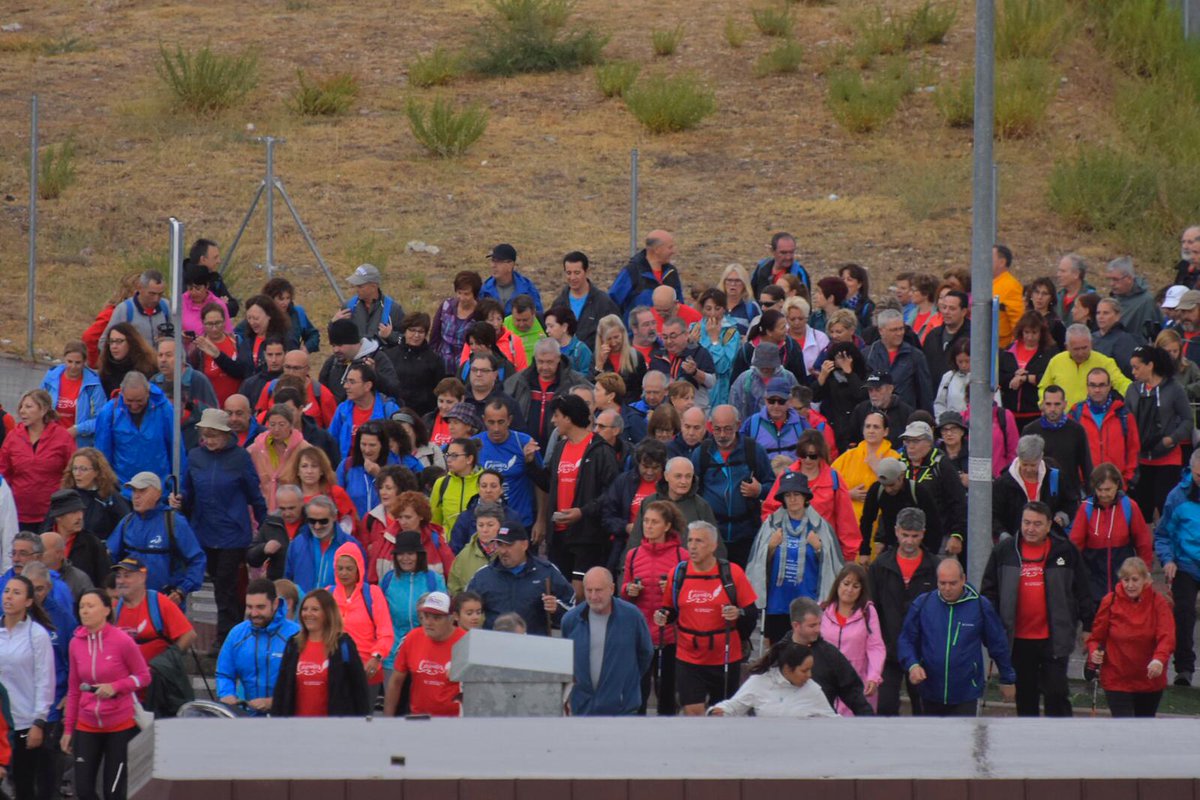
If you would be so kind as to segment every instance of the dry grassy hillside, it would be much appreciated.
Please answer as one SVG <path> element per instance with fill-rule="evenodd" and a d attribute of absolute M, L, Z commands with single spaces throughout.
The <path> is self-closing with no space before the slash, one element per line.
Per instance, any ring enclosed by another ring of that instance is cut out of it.
<path fill-rule="evenodd" d="M 884 284 L 900 268 L 936 272 L 967 261 L 970 236 L 970 131 L 945 127 L 928 92 L 917 90 L 879 133 L 856 135 L 839 128 L 825 105 L 825 83 L 835 52 L 855 39 L 852 18 L 868 4 L 843 0 L 827 6 L 792 6 L 805 63 L 797 74 L 755 78 L 752 65 L 770 41 L 753 29 L 750 0 L 663 1 L 579 0 L 577 17 L 612 36 L 604 56 L 643 62 L 643 71 L 696 72 L 715 89 L 719 111 L 690 133 L 647 135 L 621 103 L 598 92 L 593 70 L 507 78 L 464 77 L 441 89 L 410 89 L 406 66 L 436 45 L 463 46 L 482 11 L 479 1 L 157 0 L 24 0 L 0 10 L 0 24 L 20 23 L 22 30 L 0 36 L 0 196 L 0 350 L 24 350 L 28 95 L 41 95 L 43 144 L 75 136 L 78 179 L 59 198 L 41 202 L 38 350 L 54 351 L 91 321 L 120 274 L 165 258 L 167 216 L 186 221 L 188 233 L 230 242 L 261 177 L 264 150 L 246 139 L 249 132 L 287 137 L 276 166 L 326 258 L 341 277 L 366 259 L 384 268 L 388 290 L 409 306 L 432 307 L 459 268 L 485 269 L 484 253 L 497 241 L 514 242 L 523 268 L 549 289 L 558 285 L 557 258 L 575 247 L 592 253 L 599 281 L 605 284 L 628 255 L 628 151 L 639 147 L 642 167 L 641 230 L 664 227 L 677 232 L 679 263 L 688 282 L 711 281 L 725 263 L 760 258 L 772 230 L 797 233 L 802 261 L 819 277 L 844 260 L 860 261 Z M 1115 256 L 1111 242 L 1078 234 L 1046 208 L 1046 180 L 1053 158 L 1082 140 L 1103 141 L 1115 134 L 1111 114 L 1115 75 L 1085 33 L 1076 33 L 1052 65 L 1060 81 L 1045 124 L 1030 138 L 996 143 L 1000 172 L 1000 238 L 1015 248 L 1021 276 L 1048 273 L 1057 254 L 1074 248 L 1100 258 Z M 200 119 L 172 111 L 156 73 L 160 45 L 197 47 L 208 41 L 219 53 L 258 48 L 261 80 L 243 107 Z M 453 160 L 430 159 L 412 138 L 403 111 L 409 95 L 481 102 L 491 111 L 489 130 L 466 156 Z M 298 67 L 313 72 L 354 71 L 364 87 L 349 114 L 315 122 L 287 111 Z M 925 46 L 906 55 L 925 86 L 952 79 L 971 65 L 974 7 L 962 2 L 945 44 Z M 318 321 L 331 313 L 334 299 L 280 202 L 277 259 Z M 254 266 L 263 260 L 263 219 L 258 215 L 238 251 L 233 274 L 234 292 L 245 297 L 262 281 Z M 651 31 L 681 24 L 685 35 L 676 55 L 660 59 L 651 52 Z M 722 33 L 729 17 L 750 32 L 744 47 L 732 49 Z M 440 255 L 405 253 L 405 243 L 415 239 L 439 246 Z M 888 0 L 883 7 L 899 12 L 916 6 L 913 0 Z M 67 42 L 66 54 L 46 55 L 46 42 Z"/>

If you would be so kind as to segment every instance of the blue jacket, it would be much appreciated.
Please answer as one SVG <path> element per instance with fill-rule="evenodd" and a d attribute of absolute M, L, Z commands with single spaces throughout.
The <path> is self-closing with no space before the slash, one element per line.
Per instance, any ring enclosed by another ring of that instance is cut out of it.
<path fill-rule="evenodd" d="M 79 447 L 93 447 L 96 419 L 98 414 L 107 401 L 99 376 L 96 372 L 85 366 L 83 370 L 80 392 L 76 402 L 75 424 L 77 431 L 75 438 Z M 41 387 L 49 393 L 51 398 L 51 407 L 57 406 L 61 379 L 66 370 L 66 365 L 60 365 L 50 370 L 44 378 Z"/>
<path fill-rule="evenodd" d="M 151 471 L 164 481 L 171 475 L 174 416 L 173 406 L 158 386 L 150 383 L 148 404 L 144 412 L 140 427 L 134 424 L 122 394 L 109 401 L 100 409 L 95 426 L 95 445 L 108 459 L 122 485 L 140 471 Z M 186 473 L 186 453 L 180 470 Z"/>
<path fill-rule="evenodd" d="M 512 274 L 513 282 L 513 290 L 507 303 L 504 303 L 504 312 L 506 316 L 512 313 L 512 301 L 516 296 L 524 294 L 530 296 L 534 303 L 536 312 L 539 317 L 543 314 L 543 307 L 539 292 L 534 282 L 515 269 Z M 483 284 L 479 295 L 480 299 L 488 297 L 499 301 L 495 277 L 489 277 Z"/>
<path fill-rule="evenodd" d="M 567 345 L 561 348 L 562 354 L 568 358 L 569 367 L 584 376 L 590 375 L 595 368 L 594 355 L 589 345 L 574 336 Z"/>
<path fill-rule="evenodd" d="M 390 652 L 386 654 L 383 665 L 386 669 L 392 670 L 395 656 L 406 635 L 420 625 L 417 612 L 418 598 L 431 591 L 448 592 L 444 577 L 430 570 L 417 573 L 413 572 L 403 573 L 393 571 L 386 574 L 381 578 L 379 585 L 386 598 L 393 628 L 394 643 Z"/>
<path fill-rule="evenodd" d="M 758 262 L 751 276 L 751 287 L 754 297 L 758 297 L 766 286 L 770 284 L 770 279 L 774 270 L 775 257 L 767 257 Z M 794 261 L 788 272 L 798 278 L 806 288 L 811 290 L 811 282 L 810 277 L 805 267 L 797 261 Z"/>
<path fill-rule="evenodd" d="M 542 600 L 546 578 L 550 578 L 552 592 L 560 601 L 557 610 L 551 615 L 556 619 L 561 619 L 564 612 L 574 605 L 574 588 L 553 564 L 530 554 L 516 572 L 503 567 L 494 559 L 475 573 L 466 589 L 482 596 L 485 615 L 484 628 L 491 629 L 497 617 L 508 612 L 517 612 L 526 623 L 528 635 L 550 635 Z"/>
<path fill-rule="evenodd" d="M 107 538 L 107 546 L 114 565 L 127 556 L 137 557 L 147 568 L 147 588 L 162 592 L 166 587 L 176 587 L 186 594 L 198 590 L 203 582 L 206 563 L 206 556 L 186 518 L 177 512 L 173 514 L 176 553 L 171 553 L 168 530 L 165 515 L 167 508 L 160 506 L 143 515 L 135 511 L 126 516 Z"/>
<path fill-rule="evenodd" d="M 363 549 L 356 539 L 336 525 L 332 526 L 331 544 L 322 553 L 318 541 L 307 525 L 302 525 L 287 549 L 284 571 L 284 577 L 296 583 L 301 593 L 306 594 L 314 589 L 327 587 L 333 585 L 336 579 L 334 567 L 336 550 L 344 543 L 353 542 Z M 364 550 L 363 558 L 365 562 L 366 555 Z"/>
<path fill-rule="evenodd" d="M 794 409 L 789 409 L 786 419 L 781 429 L 770 420 L 766 407 L 745 420 L 740 430 L 741 435 L 748 436 L 762 447 L 769 459 L 779 454 L 794 455 L 800 435 L 811 427 Z"/>
<path fill-rule="evenodd" d="M 343 455 L 348 456 L 352 453 L 354 433 L 353 416 L 354 404 L 352 400 L 347 399 L 338 405 L 329 428 L 330 434 L 338 444 L 340 451 Z M 382 394 L 376 393 L 374 405 L 369 420 L 389 420 L 392 414 L 400 411 L 396 403 Z"/>
<path fill-rule="evenodd" d="M 661 280 L 657 280 L 646 256 L 646 250 L 642 249 L 635 254 L 616 277 L 608 292 L 612 300 L 620 308 L 622 319 L 628 323 L 629 312 L 636 306 L 652 306 L 651 297 L 654 289 L 661 285 L 669 286 L 675 290 L 678 302 L 685 302 L 680 276 L 674 265 L 668 264 L 664 265 Z"/>
<path fill-rule="evenodd" d="M 1193 484 L 1190 469 L 1183 467 L 1183 476 L 1178 485 L 1170 491 L 1165 502 L 1161 518 L 1154 532 L 1154 554 L 1163 565 L 1174 561 L 1181 570 L 1200 581 L 1200 489 Z"/>
<path fill-rule="evenodd" d="M 348 457 L 338 464 L 335 474 L 338 485 L 344 489 L 356 508 L 359 517 L 364 517 L 381 502 L 375 486 L 375 478 L 369 475 L 362 465 L 352 465 Z M 416 474 L 423 470 L 423 466 L 409 454 L 401 458 L 390 452 L 386 464 L 405 466 Z"/>
<path fill-rule="evenodd" d="M 310 353 L 318 352 L 320 348 L 320 332 L 310 321 L 304 308 L 293 303 L 288 308 L 288 313 L 291 324 L 292 335 L 301 341 L 305 350 Z"/>
<path fill-rule="evenodd" d="M 947 603 L 936 589 L 918 596 L 910 605 L 898 639 L 897 654 L 900 665 L 906 672 L 919 663 L 924 669 L 928 678 L 916 687 L 922 697 L 933 702 L 951 705 L 977 700 L 982 694 L 986 680 L 981 645 L 986 646 L 990 657 L 997 663 L 1001 684 L 1015 684 L 1016 675 L 1011 662 L 1007 636 L 1003 622 L 992 604 L 967 583 L 962 596 L 953 603 Z"/>
<path fill-rule="evenodd" d="M 204 547 L 227 549 L 250 547 L 252 538 L 251 508 L 255 519 L 262 522 L 267 516 L 267 505 L 261 491 L 261 483 L 248 451 L 231 442 L 224 450 L 213 452 L 199 446 L 190 451 L 182 488 L 183 510 Z"/>
<path fill-rule="evenodd" d="M 274 616 L 265 627 L 258 628 L 247 619 L 232 628 L 221 647 L 216 667 L 217 698 L 233 695 L 244 701 L 272 697 L 284 651 L 289 639 L 300 631 L 300 624 L 288 619 L 286 602 L 280 599 Z"/>
<path fill-rule="evenodd" d="M 469 543 L 471 538 L 476 532 L 476 526 L 475 509 L 479 501 L 479 496 L 475 495 L 469 502 L 468 507 L 457 516 L 449 538 L 449 545 L 452 551 L 456 556 Z M 511 507 L 505 502 L 505 524 L 510 526 L 516 523 L 524 525 L 520 517 L 516 515 Z"/>
<path fill-rule="evenodd" d="M 768 495 L 775 479 L 768 457 L 762 447 L 739 434 L 730 452 L 729 459 L 726 463 L 714 440 L 705 440 L 694 452 L 691 457 L 695 470 L 699 496 L 708 502 L 714 513 L 719 531 L 726 542 L 755 537 L 761 525 L 761 503 Z M 741 483 L 752 475 L 763 485 L 757 498 L 744 498 L 740 490 Z"/>
<path fill-rule="evenodd" d="M 576 716 L 610 716 L 635 714 L 641 703 L 641 678 L 652 662 L 654 649 L 645 617 L 637 607 L 614 596 L 612 611 L 606 627 L 603 657 L 598 686 L 592 684 L 590 664 L 590 607 L 585 603 L 578 605 L 565 615 L 562 622 L 562 637 L 571 640 L 574 647 L 574 683 L 569 700 L 572 714 Z"/>

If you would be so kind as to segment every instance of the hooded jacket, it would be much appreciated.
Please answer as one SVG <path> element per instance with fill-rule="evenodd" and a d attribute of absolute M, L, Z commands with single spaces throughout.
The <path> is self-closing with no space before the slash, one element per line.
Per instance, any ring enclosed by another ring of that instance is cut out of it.
<path fill-rule="evenodd" d="M 75 413 L 76 443 L 78 447 L 88 447 L 93 445 L 96 420 L 97 415 L 108 399 L 105 394 L 98 374 L 92 369 L 85 367 L 81 377 L 81 385 L 76 401 Z M 47 391 L 51 398 L 51 407 L 57 407 L 62 378 L 66 370 L 66 365 L 59 365 L 48 372 L 42 381 L 41 388 Z"/>
<path fill-rule="evenodd" d="M 566 546 L 607 544 L 610 539 L 602 521 L 603 493 L 617 478 L 619 474 L 615 451 L 598 434 L 593 434 L 581 458 L 576 480 L 573 507 L 582 510 L 582 518 L 562 531 L 554 531 L 550 518 L 553 511 L 565 510 L 556 508 L 558 495 L 558 471 L 565 446 L 559 446 L 547 465 L 548 481 L 548 502 L 543 504 L 543 514 L 547 527 L 555 539 L 562 538 Z"/>
<path fill-rule="evenodd" d="M 361 547 L 355 542 L 348 542 L 338 547 L 334 561 L 344 556 L 352 558 L 357 566 L 359 579 L 349 592 L 336 578 L 330 592 L 342 615 L 343 629 L 353 639 L 364 665 L 374 656 L 378 656 L 381 662 L 393 651 L 394 635 L 387 598 L 378 586 L 366 582 L 367 572 Z M 383 671 L 379 670 L 373 678 L 368 678 L 369 685 L 382 683 Z M 364 595 L 368 591 L 371 595 L 371 608 L 368 608 Z"/>
<path fill-rule="evenodd" d="M 767 609 L 771 589 L 785 586 L 786 582 L 800 583 L 804 580 L 805 566 L 802 560 L 815 555 L 819 562 L 819 585 L 813 599 L 820 599 L 828 596 L 844 563 L 841 551 L 841 546 L 828 523 L 809 505 L 805 510 L 807 529 L 804 534 L 806 539 L 808 530 L 816 533 L 821 542 L 820 553 L 815 553 L 807 542 L 801 545 L 802 561 L 796 577 L 790 580 L 786 575 L 783 542 L 775 552 L 781 557 L 778 571 L 773 570 L 773 556 L 770 552 L 769 544 L 773 533 L 777 530 L 783 531 L 784 541 L 797 535 L 789 521 L 789 514 L 785 508 L 778 508 L 762 522 L 750 552 L 745 572 L 757 597 L 756 603 L 760 609 Z"/>
<path fill-rule="evenodd" d="M 449 592 L 452 597 L 465 590 L 475 573 L 487 565 L 491 557 L 485 552 L 479 542 L 477 534 L 472 534 L 467 544 L 455 557 L 447 579 L 447 584 Z"/>
<path fill-rule="evenodd" d="M 141 426 L 134 424 L 122 393 L 106 403 L 98 415 L 95 432 L 95 445 L 109 461 L 122 485 L 140 471 L 151 471 L 164 481 L 171 474 L 174 414 L 173 406 L 158 386 L 150 383 L 148 404 L 143 412 Z M 186 472 L 186 462 L 181 467 L 181 471 Z"/>
<path fill-rule="evenodd" d="M 882 341 L 876 341 L 865 349 L 863 355 L 869 371 L 889 372 L 894 382 L 896 394 L 909 405 L 918 410 L 932 410 L 935 389 L 924 353 L 918 348 L 906 341 L 902 342 L 893 359 Z"/>
<path fill-rule="evenodd" d="M 809 505 L 821 517 L 827 521 L 836 533 L 844 560 L 849 561 L 856 559 L 862 546 L 862 539 L 857 518 L 849 492 L 850 485 L 829 465 L 822 463 L 817 478 L 809 480 L 809 487 L 813 493 Z M 772 485 L 763 506 L 763 520 L 783 506 L 777 496 L 779 478 Z M 790 464 L 787 471 L 798 472 L 802 471 L 802 462 L 798 460 Z"/>
<path fill-rule="evenodd" d="M 119 488 L 106 498 L 100 498 L 98 490 L 81 489 L 77 487 L 75 491 L 79 495 L 85 506 L 83 529 L 92 533 L 101 541 L 105 540 L 116 526 L 132 509 L 129 500 L 119 493 Z M 107 563 L 103 571 L 108 569 Z"/>
<path fill-rule="evenodd" d="M 642 612 L 632 604 L 614 597 L 606 627 L 599 680 L 593 684 L 590 666 L 591 627 L 594 616 L 588 603 L 579 604 L 565 615 L 562 622 L 562 636 L 573 643 L 575 680 L 569 699 L 572 714 L 576 716 L 607 716 L 635 714 L 640 706 L 642 676 L 650 666 L 654 653 L 647 624 Z"/>
<path fill-rule="evenodd" d="M 1146 327 L 1145 323 L 1149 322 L 1157 325 L 1162 323 L 1162 314 L 1153 295 L 1149 290 L 1145 277 L 1137 277 L 1129 293 L 1124 295 L 1113 295 L 1120 305 L 1121 311 L 1121 324 L 1134 336 L 1145 336 Z"/>
<path fill-rule="evenodd" d="M 354 432 L 353 414 L 355 407 L 355 402 L 347 399 L 339 404 L 335 413 L 329 429 L 330 434 L 338 444 L 340 452 L 347 455 L 353 452 Z M 390 419 L 391 415 L 400 411 L 396 403 L 380 392 L 376 391 L 373 398 L 373 405 L 368 421 Z"/>
<path fill-rule="evenodd" d="M 1166 665 L 1176 646 L 1175 625 L 1171 603 L 1150 584 L 1145 585 L 1137 600 L 1130 599 L 1119 582 L 1113 592 L 1104 597 L 1099 606 L 1087 644 L 1088 657 L 1098 649 L 1104 650 L 1105 656 L 1099 672 L 1100 685 L 1107 691 L 1128 692 L 1159 692 L 1167 685 Z M 1157 678 L 1147 677 L 1147 667 L 1151 660 L 1157 660 L 1165 668 Z"/>
<path fill-rule="evenodd" d="M 916 687 L 922 698 L 944 705 L 955 705 L 976 700 L 982 695 L 986 678 L 981 645 L 986 646 L 990 657 L 998 665 L 1000 682 L 1006 685 L 1016 684 L 1016 676 L 1010 657 L 1010 648 L 1003 624 L 992 603 L 969 584 L 965 584 L 962 595 L 954 602 L 946 602 L 937 590 L 925 593 L 914 600 L 907 613 L 898 641 L 898 658 L 901 668 L 907 673 L 915 664 L 923 667 L 928 678 Z"/>
<path fill-rule="evenodd" d="M 998 541 L 1006 535 L 1015 536 L 1019 535 L 1022 510 L 1029 500 L 1019 470 L 1019 461 L 1015 459 L 993 484 L 993 540 Z M 1038 465 L 1038 493 L 1036 499 L 1050 506 L 1053 521 L 1060 513 L 1065 514 L 1068 520 L 1074 515 L 1078 507 L 1078 496 L 1070 485 L 1060 478 L 1059 470 L 1048 466 L 1044 458 Z"/>
<path fill-rule="evenodd" d="M 367 359 L 372 360 L 377 379 L 374 389 L 377 394 L 382 394 L 395 398 L 402 398 L 402 389 L 391 360 L 381 352 L 379 343 L 374 339 L 363 338 L 360 343 L 360 348 L 353 360 L 347 363 L 340 361 L 336 354 L 330 355 L 323 364 L 318 377 L 319 383 L 331 392 L 339 405 L 347 399 L 343 384 L 346 373 L 351 366 L 360 365 Z"/>
<path fill-rule="evenodd" d="M 418 601 L 421 596 L 432 591 L 447 592 L 446 582 L 440 574 L 428 570 L 401 573 L 393 570 L 385 574 L 378 587 L 386 598 L 393 635 L 393 644 L 383 660 L 383 667 L 389 670 L 393 668 L 395 657 L 405 637 L 413 630 L 420 627 L 420 623 L 417 610 Z"/>
<path fill-rule="evenodd" d="M 1149 565 L 1153 563 L 1153 542 L 1150 530 L 1139 507 L 1121 492 L 1112 505 L 1106 508 L 1101 507 L 1094 496 L 1081 503 L 1070 532 L 1070 540 L 1080 551 L 1089 571 L 1093 600 L 1099 601 L 1119 585 L 1118 572 L 1125 559 L 1135 555 Z"/>
<path fill-rule="evenodd" d="M 786 417 L 781 425 L 776 424 L 769 416 L 768 410 L 764 407 L 752 416 L 748 417 L 742 424 L 740 434 L 751 438 L 765 451 L 769 459 L 781 454 L 793 457 L 800 435 L 811 427 L 794 409 L 788 408 Z"/>
<path fill-rule="evenodd" d="M 271 435 L 269 431 L 264 431 L 257 436 L 254 442 L 247 450 L 260 481 L 261 495 L 265 500 L 269 510 L 276 510 L 275 493 L 279 485 L 280 478 L 288 464 L 293 453 L 308 444 L 300 430 L 294 428 L 286 441 L 283 453 L 279 455 L 274 465 L 269 451 Z"/>
<path fill-rule="evenodd" d="M 653 306 L 651 301 L 653 290 L 662 284 L 675 290 L 677 300 L 683 303 L 685 299 L 680 276 L 675 266 L 669 263 L 663 265 L 660 278 L 656 278 L 647 256 L 647 252 L 644 248 L 635 254 L 618 274 L 608 292 L 611 299 L 620 310 L 621 317 L 628 322 L 629 312 L 636 306 Z"/>
<path fill-rule="evenodd" d="M 0 471 L 9 483 L 17 503 L 18 515 L 21 522 L 42 523 L 49 509 L 51 496 L 61 483 L 63 472 L 69 464 L 75 448 L 75 441 L 57 421 L 50 421 L 45 426 L 35 449 L 30 440 L 26 425 L 20 422 L 8 433 L 0 447 Z"/>
<path fill-rule="evenodd" d="M 367 573 L 369 582 L 377 583 L 389 572 L 393 570 L 393 552 L 397 535 L 401 530 L 398 522 L 388 517 L 383 506 L 379 503 L 363 519 L 364 538 L 367 554 Z M 429 570 L 444 578 L 449 573 L 454 561 L 454 556 L 443 535 L 427 525 L 419 532 L 426 555 Z"/>
<path fill-rule="evenodd" d="M 301 630 L 297 622 L 288 619 L 286 602 L 280 599 L 275 614 L 265 627 L 257 627 L 248 619 L 234 626 L 228 634 L 221 648 L 216 667 L 217 698 L 233 695 L 245 701 L 272 697 L 288 640 Z"/>
<path fill-rule="evenodd" d="M 137 644 L 126 633 L 107 622 L 99 631 L 93 634 L 84 626 L 76 627 L 70 646 L 70 676 L 64 716 L 64 733 L 73 734 L 81 721 L 93 728 L 112 729 L 129 721 L 134 715 L 133 695 L 150 685 L 150 672 Z M 103 698 L 93 692 L 82 692 L 80 686 L 83 682 L 93 685 L 112 684 L 116 694 L 110 698 Z"/>
<path fill-rule="evenodd" d="M 336 581 L 335 565 L 335 555 L 345 544 L 352 544 L 361 551 L 361 547 L 356 540 L 337 525 L 332 526 L 333 531 L 330 537 L 330 543 L 323 551 L 319 540 L 312 533 L 308 526 L 303 525 L 287 549 L 284 571 L 284 578 L 296 583 L 301 593 L 308 593 L 314 589 L 327 587 Z"/>
<path fill-rule="evenodd" d="M 571 368 L 566 357 L 562 355 L 554 378 L 548 390 L 542 392 L 535 364 L 504 380 L 503 391 L 515 400 L 517 409 L 513 426 L 536 439 L 543 448 L 552 429 L 551 422 L 550 404 L 555 397 L 568 395 L 572 388 L 586 383 L 585 377 Z"/>
<path fill-rule="evenodd" d="M 1179 382 L 1172 378 L 1163 381 L 1153 389 L 1147 389 L 1145 383 L 1140 381 L 1131 384 L 1125 394 L 1125 404 L 1136 421 L 1140 440 L 1139 460 L 1143 463 L 1163 458 L 1179 448 L 1181 443 L 1190 442 L 1194 424 L 1194 417 L 1185 390 Z M 1163 438 L 1170 436 L 1175 443 L 1170 449 L 1163 444 Z"/>
<path fill-rule="evenodd" d="M 1117 467 L 1126 485 L 1130 484 L 1136 471 L 1140 446 L 1140 437 L 1136 421 L 1121 398 L 1113 396 L 1098 426 L 1086 400 L 1076 404 L 1069 410 L 1069 416 L 1082 427 L 1086 435 L 1092 464 L 1112 463 Z"/>
<path fill-rule="evenodd" d="M 883 681 L 882 673 L 885 660 L 886 649 L 878 616 L 874 603 L 868 601 L 863 608 L 854 611 L 843 625 L 838 623 L 836 602 L 825 607 L 821 620 L 821 638 L 834 645 L 849 661 L 864 682 L 874 681 L 877 685 Z M 853 716 L 848 708 L 839 701 L 834 707 L 843 716 Z M 877 707 L 878 692 L 867 698 L 873 709 Z"/>
<path fill-rule="evenodd" d="M 440 526 L 442 530 L 452 530 L 457 517 L 468 507 L 472 499 L 478 495 L 478 484 L 482 469 L 478 467 L 466 476 L 459 476 L 449 472 L 435 481 L 430 492 L 430 500 L 433 524 Z"/>
<path fill-rule="evenodd" d="M 475 509 L 480 499 L 478 494 L 469 501 L 468 508 L 457 516 L 448 538 L 448 542 L 451 552 L 457 556 L 466 546 L 476 531 Z M 504 508 L 505 517 L 504 524 L 508 525 L 525 523 L 512 509 L 502 496 L 500 503 Z M 532 522 L 525 527 L 531 527 Z"/>
<path fill-rule="evenodd" d="M 1186 572 L 1195 579 L 1200 580 L 1200 491 L 1193 482 L 1190 470 L 1185 470 L 1180 482 L 1168 495 L 1159 521 L 1154 531 L 1154 551 L 1161 564 L 1176 563 L 1178 568 Z"/>
<path fill-rule="evenodd" d="M 214 452 L 202 447 L 194 448 L 190 453 L 182 489 L 184 509 L 193 530 L 197 532 L 202 545 L 209 548 L 231 549 L 250 547 L 252 537 L 251 510 L 259 523 L 266 518 L 268 507 L 260 488 L 260 479 L 248 452 L 231 442 L 224 449 Z"/>
<path fill-rule="evenodd" d="M 206 557 L 186 517 L 160 506 L 145 513 L 132 512 L 123 519 L 107 540 L 107 546 L 114 564 L 130 555 L 140 559 L 147 568 L 146 588 L 160 591 L 168 587 L 178 588 L 186 594 L 200 589 L 206 565 Z M 166 514 L 171 514 L 176 550 L 172 551 Z"/>
<path fill-rule="evenodd" d="M 266 567 L 266 577 L 273 581 L 283 578 L 290 539 L 286 524 L 279 514 L 269 514 L 262 520 L 251 544 L 247 549 L 246 558 L 248 566 L 256 568 Z M 279 542 L 280 548 L 274 555 L 268 555 L 265 548 L 269 541 Z"/>
<path fill-rule="evenodd" d="M 442 378 L 446 376 L 446 368 L 442 359 L 427 342 L 413 348 L 402 338 L 397 346 L 386 349 L 383 355 L 391 361 L 399 383 L 403 387 L 406 403 L 421 415 L 436 409 L 436 399 L 433 395 L 433 389 Z"/>
<path fill-rule="evenodd" d="M 713 708 L 721 710 L 724 716 L 748 716 L 752 710 L 755 717 L 799 718 L 837 718 L 823 689 L 814 678 L 799 687 L 793 685 L 776 666 L 764 673 L 750 675 L 733 697 L 716 704 Z"/>
<path fill-rule="evenodd" d="M 671 530 L 661 542 L 652 542 L 641 540 L 625 554 L 619 596 L 639 609 L 649 627 L 654 646 L 671 646 L 676 643 L 675 625 L 658 626 L 652 621 L 655 612 L 668 605 L 668 599 L 659 581 L 672 575 L 680 562 L 688 560 L 690 555 L 681 545 L 678 532 Z M 640 581 L 640 591 L 636 597 L 631 597 L 628 592 L 628 585 Z"/>

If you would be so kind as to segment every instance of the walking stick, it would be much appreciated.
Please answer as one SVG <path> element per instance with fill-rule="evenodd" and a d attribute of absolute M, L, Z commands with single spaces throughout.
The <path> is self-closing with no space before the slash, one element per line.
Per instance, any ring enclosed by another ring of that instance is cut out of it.
<path fill-rule="evenodd" d="M 655 684 L 656 698 L 661 694 L 664 669 L 663 660 L 665 625 L 659 625 L 659 639 L 656 648 L 656 675 Z M 667 576 L 665 575 L 660 575 L 660 581 L 666 582 Z M 641 585 L 641 579 L 636 581 Z"/>
<path fill-rule="evenodd" d="M 725 624 L 725 631 L 724 654 L 723 662 L 724 684 L 722 688 L 723 699 L 727 699 L 730 695 L 728 691 L 729 683 L 730 653 L 730 640 L 732 627 L 732 623 L 726 619 Z"/>
<path fill-rule="evenodd" d="M 200 659 L 194 648 L 188 648 L 193 656 L 196 666 L 204 684 L 206 690 L 209 695 L 211 700 L 215 702 L 217 698 L 216 697 L 205 673 Z"/>
<path fill-rule="evenodd" d="M 1100 672 L 1102 665 L 1092 669 L 1092 696 L 1090 717 L 1096 717 L 1097 713 L 1099 678 Z M 1097 650 L 1103 656 L 1104 650 Z M 1091 666 L 1089 662 L 1088 666 Z"/>
<path fill-rule="evenodd" d="M 548 610 L 544 613 L 546 614 L 547 636 L 552 636 L 553 626 L 553 612 Z M 546 595 L 552 595 L 552 583 L 551 579 L 548 575 L 544 582 Z"/>

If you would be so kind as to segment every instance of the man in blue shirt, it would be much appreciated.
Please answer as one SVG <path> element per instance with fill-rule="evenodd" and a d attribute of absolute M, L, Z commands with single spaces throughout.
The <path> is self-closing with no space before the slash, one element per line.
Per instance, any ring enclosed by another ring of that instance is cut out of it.
<path fill-rule="evenodd" d="M 492 265 L 492 276 L 485 281 L 480 292 L 480 298 L 489 297 L 496 299 L 503 307 L 506 316 L 512 313 L 512 302 L 515 297 L 521 295 L 528 295 L 533 301 L 539 316 L 543 313 L 543 307 L 539 292 L 534 282 L 516 270 L 517 250 L 510 244 L 497 244 L 488 255 Z"/>
<path fill-rule="evenodd" d="M 535 491 L 534 476 L 544 475 L 545 470 L 537 442 L 525 433 L 511 430 L 512 412 L 505 399 L 497 398 L 489 401 L 483 410 L 484 432 L 474 436 L 482 444 L 477 462 L 481 468 L 494 470 L 502 475 L 504 487 L 504 502 L 526 527 L 532 529 L 535 521 L 541 518 L 540 510 L 541 500 Z"/>
<path fill-rule="evenodd" d="M 257 713 L 269 712 L 280 665 L 288 640 L 300 630 L 299 624 L 287 618 L 286 604 L 279 599 L 273 581 L 259 577 L 248 584 L 245 601 L 247 619 L 233 628 L 225 639 L 218 658 L 216 671 L 217 691 L 221 702 L 235 707 L 243 702 Z"/>

